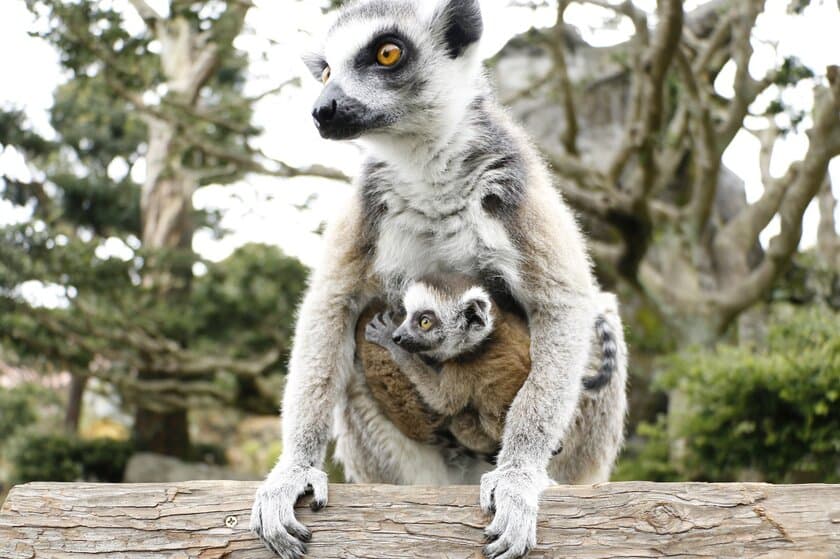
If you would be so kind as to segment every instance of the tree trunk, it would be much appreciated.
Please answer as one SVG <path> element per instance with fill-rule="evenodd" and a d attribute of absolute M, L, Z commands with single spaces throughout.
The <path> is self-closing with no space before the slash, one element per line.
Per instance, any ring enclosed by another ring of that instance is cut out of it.
<path fill-rule="evenodd" d="M 180 167 L 181 154 L 175 141 L 176 133 L 173 124 L 160 120 L 151 120 L 149 147 L 147 155 L 147 175 L 141 203 L 143 245 L 148 249 L 190 251 L 193 231 L 190 215 L 195 182 Z M 187 409 L 162 413 L 143 408 L 143 402 L 139 401 L 135 414 L 133 432 L 133 440 L 138 450 L 185 458 L 189 455 L 190 446 Z M 143 278 L 148 286 L 159 291 L 161 298 L 187 296 L 192 270 L 158 269 Z M 143 379 L 154 379 L 163 376 L 151 370 L 138 373 Z"/>
<path fill-rule="evenodd" d="M 179 410 L 163 413 L 155 412 L 139 407 L 135 413 L 133 439 L 136 450 L 183 458 L 188 458 L 190 449 L 187 410 Z"/>
<path fill-rule="evenodd" d="M 68 399 L 65 417 L 65 429 L 67 433 L 72 435 L 77 434 L 82 410 L 84 391 L 89 377 L 72 374 L 71 381 L 68 391 Z"/>
<path fill-rule="evenodd" d="M 147 121 L 149 129 L 149 143 L 146 158 L 146 178 L 143 185 L 141 200 L 142 242 L 146 249 L 186 252 L 190 251 L 194 229 L 191 218 L 192 196 L 198 185 L 197 177 L 183 166 L 185 145 L 179 140 L 177 123 L 157 116 L 148 116 Z M 176 17 L 170 21 L 157 25 L 154 30 L 161 42 L 161 65 L 167 80 L 167 88 L 172 99 L 186 106 L 195 106 L 200 89 L 212 75 L 218 61 L 216 45 L 207 43 L 185 18 Z M 188 453 L 190 444 L 186 409 L 161 414 L 143 408 L 139 401 L 135 417 L 134 437 L 138 450 L 150 451 L 184 458 Z M 182 297 L 188 293 L 192 274 L 191 268 L 155 270 L 144 278 L 147 285 L 159 290 L 161 297 Z M 154 370 L 140 372 L 142 377 L 153 379 L 158 376 Z"/>
<path fill-rule="evenodd" d="M 528 558 L 678 557 L 695 558 L 831 559 L 840 553 L 840 485 L 805 485 L 727 484 L 630 482 L 583 486 L 558 486 L 544 492 L 537 529 L 538 544 Z M 0 513 L 0 556 L 6 559 L 109 557 L 133 558 L 170 557 L 274 558 L 247 528 L 257 482 L 195 481 L 172 484 L 73 484 L 35 483 L 14 487 Z M 331 485 L 329 507 L 315 514 L 301 503 L 295 513 L 314 532 L 307 555 L 309 559 L 349 557 L 403 558 L 408 557 L 480 558 L 484 528 L 490 519 L 478 510 L 478 486 L 436 488 L 359 485 Z"/>

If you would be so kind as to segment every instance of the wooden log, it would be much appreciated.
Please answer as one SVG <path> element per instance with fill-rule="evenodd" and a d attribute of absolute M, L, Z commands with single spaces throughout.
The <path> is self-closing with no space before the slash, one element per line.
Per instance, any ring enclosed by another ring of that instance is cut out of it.
<path fill-rule="evenodd" d="M 529 557 L 601 558 L 606 557 L 726 557 L 774 559 L 831 559 L 840 557 L 840 485 L 792 485 L 627 482 L 587 486 L 558 486 L 546 491 L 541 507 L 538 530 L 539 545 Z M 0 558 L 11 559 L 86 557 L 146 558 L 150 557 L 265 558 L 273 557 L 247 529 L 256 482 L 195 481 L 169 484 L 135 484 L 31 483 L 13 488 L 0 513 Z M 314 531 L 308 558 L 395 558 L 416 557 L 479 558 L 486 517 L 478 510 L 478 487 L 470 486 L 437 488 L 358 485 L 332 485 L 329 507 L 315 514 L 299 503 L 298 517 Z"/>

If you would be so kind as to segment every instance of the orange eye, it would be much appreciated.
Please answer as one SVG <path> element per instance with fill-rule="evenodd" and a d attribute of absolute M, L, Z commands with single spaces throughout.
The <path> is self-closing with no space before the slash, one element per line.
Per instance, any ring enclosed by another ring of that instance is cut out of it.
<path fill-rule="evenodd" d="M 331 70 L 329 66 L 326 66 L 323 70 L 321 75 L 322 83 L 326 84 L 329 79 L 331 74 Z"/>
<path fill-rule="evenodd" d="M 377 61 L 380 65 L 388 67 L 395 65 L 402 57 L 402 48 L 395 43 L 387 42 L 389 43 L 384 43 L 377 49 Z"/>

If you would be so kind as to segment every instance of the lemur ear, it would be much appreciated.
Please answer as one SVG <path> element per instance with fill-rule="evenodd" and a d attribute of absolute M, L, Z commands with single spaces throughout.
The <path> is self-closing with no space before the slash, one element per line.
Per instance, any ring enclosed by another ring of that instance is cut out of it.
<path fill-rule="evenodd" d="M 452 58 L 457 58 L 471 45 L 480 39 L 483 31 L 483 23 L 478 0 L 443 0 L 432 18 L 432 29 L 439 30 L 445 41 L 448 55 Z"/>
<path fill-rule="evenodd" d="M 483 296 L 469 298 L 465 302 L 466 307 L 464 313 L 469 327 L 483 328 L 490 322 L 490 301 Z"/>
<path fill-rule="evenodd" d="M 324 69 L 327 65 L 322 55 L 314 52 L 306 52 L 301 55 L 301 59 L 307 68 L 316 80 L 322 81 Z"/>

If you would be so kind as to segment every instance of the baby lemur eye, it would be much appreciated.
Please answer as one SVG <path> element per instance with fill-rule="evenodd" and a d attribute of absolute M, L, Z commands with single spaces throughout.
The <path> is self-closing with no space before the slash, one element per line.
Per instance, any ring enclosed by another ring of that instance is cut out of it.
<path fill-rule="evenodd" d="M 326 84 L 329 79 L 331 75 L 331 70 L 329 66 L 326 66 L 323 70 L 321 75 L 322 83 Z"/>
<path fill-rule="evenodd" d="M 376 59 L 379 64 L 386 67 L 394 66 L 401 58 L 403 53 L 402 48 L 398 45 L 392 42 L 385 42 L 378 47 Z"/>
<path fill-rule="evenodd" d="M 422 330 L 427 331 L 432 327 L 432 322 L 431 318 L 426 315 L 424 315 L 419 318 L 418 325 Z"/>

